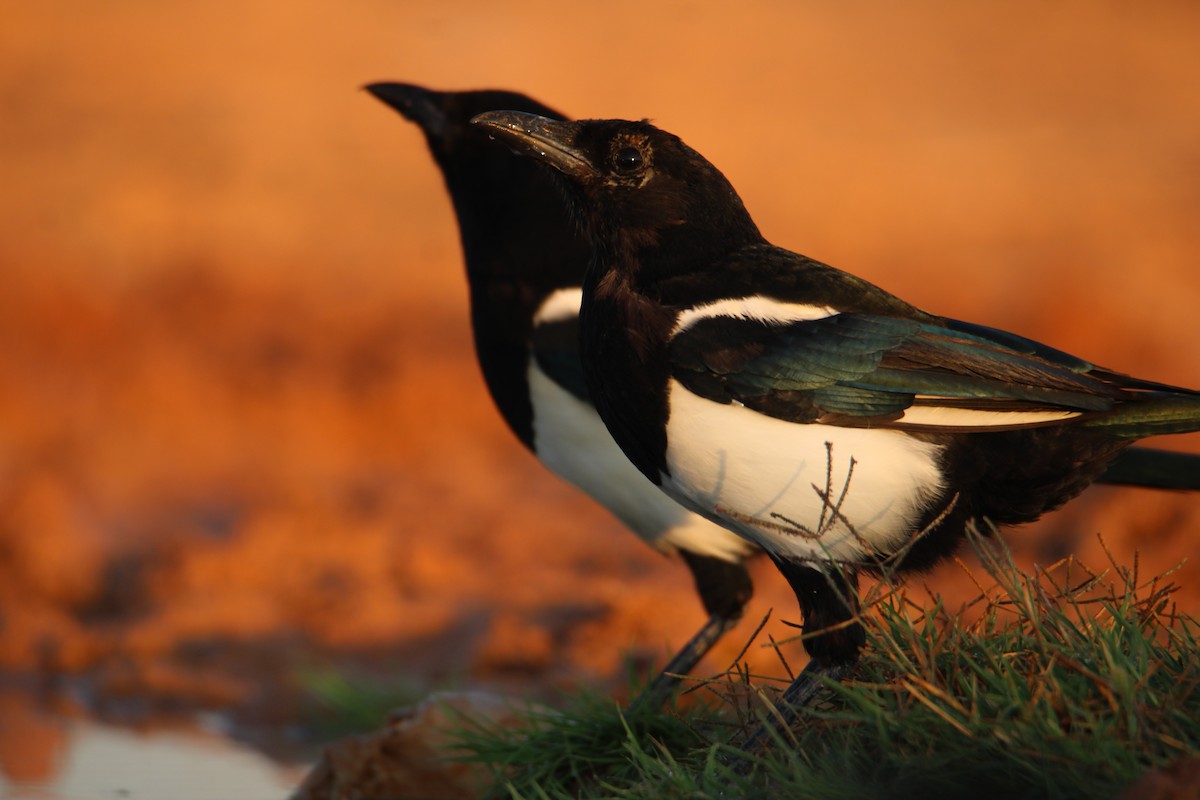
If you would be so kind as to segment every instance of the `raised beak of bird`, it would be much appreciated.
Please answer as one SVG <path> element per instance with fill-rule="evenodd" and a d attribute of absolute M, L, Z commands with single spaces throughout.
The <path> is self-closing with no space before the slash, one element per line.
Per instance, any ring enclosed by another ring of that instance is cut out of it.
<path fill-rule="evenodd" d="M 580 130 L 578 123 L 552 120 L 534 114 L 511 111 L 493 111 L 480 114 L 472 119 L 472 124 L 484 127 L 519 153 L 532 156 L 569 176 L 580 177 L 595 175 L 595 170 L 587 159 L 574 145 Z"/>
<path fill-rule="evenodd" d="M 366 85 L 364 89 L 409 120 L 436 133 L 446 124 L 446 116 L 442 106 L 442 94 L 411 84 L 388 82 L 379 82 Z"/>

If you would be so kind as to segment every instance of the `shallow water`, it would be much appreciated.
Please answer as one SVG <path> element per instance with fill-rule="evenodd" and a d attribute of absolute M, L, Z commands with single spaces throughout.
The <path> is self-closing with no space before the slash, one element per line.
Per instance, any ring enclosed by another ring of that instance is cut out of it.
<path fill-rule="evenodd" d="M 199 730 L 140 733 L 83 721 L 72 721 L 50 724 L 37 731 L 27 731 L 19 743 L 10 739 L 0 757 L 0 799 L 5 800 L 200 800 L 260 800 L 286 797 L 302 778 L 303 767 L 281 765 L 220 735 Z"/>

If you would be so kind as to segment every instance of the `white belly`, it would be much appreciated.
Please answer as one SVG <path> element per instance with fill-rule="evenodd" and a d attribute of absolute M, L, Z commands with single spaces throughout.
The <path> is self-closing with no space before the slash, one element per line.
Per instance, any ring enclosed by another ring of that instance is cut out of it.
<path fill-rule="evenodd" d="M 547 467 L 594 498 L 647 542 L 666 553 L 676 548 L 737 562 L 753 551 L 752 546 L 738 536 L 687 510 L 665 494 L 634 467 L 615 443 L 594 408 L 555 384 L 532 362 L 528 376 L 534 415 L 534 445 L 539 458 Z"/>
<path fill-rule="evenodd" d="M 740 405 L 726 405 L 699 398 L 673 379 L 670 383 L 667 462 L 670 474 L 664 477 L 664 489 L 693 510 L 717 520 L 765 548 L 790 559 L 856 561 L 869 554 L 894 552 L 910 539 L 919 517 L 941 489 L 941 475 L 937 465 L 940 448 L 895 431 L 793 424 L 754 412 Z"/>

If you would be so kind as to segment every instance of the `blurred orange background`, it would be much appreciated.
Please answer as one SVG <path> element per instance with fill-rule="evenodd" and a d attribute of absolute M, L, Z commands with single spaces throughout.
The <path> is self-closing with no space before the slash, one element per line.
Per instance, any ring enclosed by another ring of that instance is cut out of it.
<path fill-rule="evenodd" d="M 374 80 L 404 80 L 442 89 L 498 87 L 522 90 L 574 116 L 650 118 L 709 156 L 734 182 L 769 239 L 859 274 L 932 311 L 1021 332 L 1113 368 L 1167 382 L 1200 387 L 1200 4 L 1185 2 L 747 2 L 727 11 L 705 3 L 616 1 L 583 9 L 537 0 L 502 2 L 50 3 L 9 4 L 0 34 L 0 670 L 85 688 L 95 710 L 230 708 L 260 720 L 287 721 L 299 670 L 319 665 L 426 686 L 468 682 L 537 690 L 586 682 L 610 692 L 622 683 L 624 658 L 663 660 L 703 619 L 684 569 L 652 552 L 521 451 L 490 406 L 472 358 L 456 224 L 419 132 L 357 87 Z M 1026 562 L 1047 563 L 1073 551 L 1098 568 L 1106 566 L 1097 532 L 1124 564 L 1140 549 L 1142 573 L 1165 570 L 1196 551 L 1200 499 L 1096 488 L 1061 512 L 1008 536 Z M 795 620 L 794 600 L 769 565 L 759 564 L 748 618 L 703 668 L 722 670 L 765 612 Z M 1200 608 L 1200 573 L 1192 562 L 1177 573 L 1184 608 Z M 971 588 L 953 566 L 928 579 L 959 597 Z M 1158 444 L 1200 452 L 1196 437 Z"/>

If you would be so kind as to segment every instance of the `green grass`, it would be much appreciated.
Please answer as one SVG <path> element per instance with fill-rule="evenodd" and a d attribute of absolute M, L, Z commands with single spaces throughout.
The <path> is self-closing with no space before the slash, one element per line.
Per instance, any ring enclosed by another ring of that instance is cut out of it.
<path fill-rule="evenodd" d="M 1021 573 L 1000 544 L 975 540 L 992 582 L 962 616 L 936 602 L 919 607 L 885 581 L 868 592 L 868 648 L 851 681 L 829 686 L 830 698 L 805 714 L 792 736 L 752 760 L 749 775 L 737 775 L 728 766 L 738 741 L 769 708 L 774 691 L 736 669 L 698 687 L 680 707 L 627 719 L 610 699 L 575 698 L 561 711 L 530 710 L 519 728 L 489 728 L 464 719 L 455 734 L 465 759 L 489 765 L 496 777 L 494 796 L 526 800 L 575 797 L 636 798 L 770 797 L 775 798 L 1113 798 L 1148 769 L 1200 754 L 1200 669 L 1195 620 L 1174 613 L 1170 586 L 1162 576 L 1141 583 L 1135 569 L 1114 567 L 1096 576 L 1070 560 L 1032 575 Z"/>
<path fill-rule="evenodd" d="M 415 681 L 401 678 L 384 682 L 357 676 L 353 678 L 328 667 L 311 667 L 300 670 L 296 678 L 303 690 L 303 702 L 300 709 L 300 725 L 311 733 L 313 739 L 322 741 L 375 729 L 385 724 L 392 710 L 414 704 L 427 694 L 427 689 Z"/>

